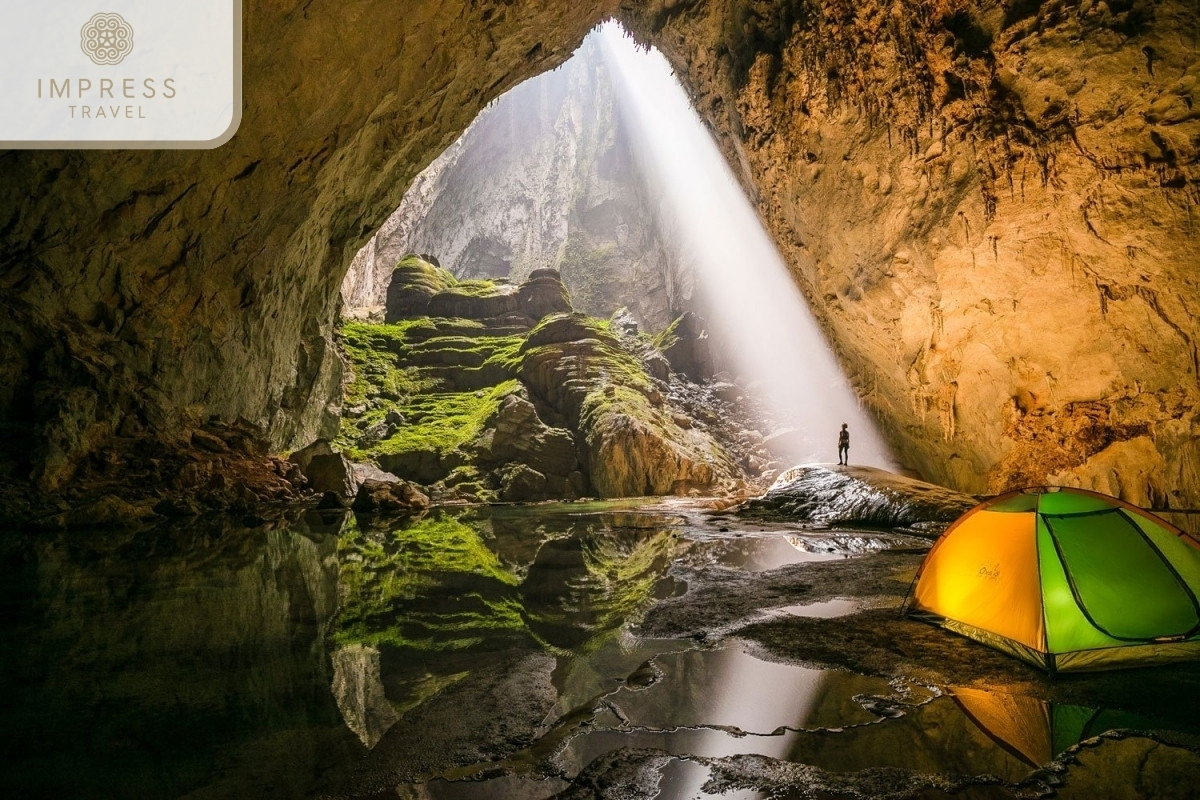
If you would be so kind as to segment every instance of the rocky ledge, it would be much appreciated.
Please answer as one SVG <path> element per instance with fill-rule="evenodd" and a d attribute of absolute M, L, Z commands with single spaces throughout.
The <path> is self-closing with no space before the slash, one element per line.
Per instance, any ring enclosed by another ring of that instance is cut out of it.
<path fill-rule="evenodd" d="M 874 528 L 905 527 L 916 530 L 939 531 L 977 503 L 975 497 L 872 467 L 811 464 L 794 467 L 783 473 L 763 496 L 746 501 L 735 511 L 742 516 L 792 520 L 824 526 L 866 526 Z"/>
<path fill-rule="evenodd" d="M 268 452 L 268 445 L 250 423 L 227 425 L 208 421 L 186 432 L 178 439 L 114 436 L 107 447 L 75 465 L 72 479 L 52 492 L 0 471 L 0 521 L 7 526 L 51 529 L 84 526 L 109 527 L 134 527 L 168 518 L 194 516 L 209 511 L 257 514 L 270 504 L 300 500 L 309 493 L 309 482 L 298 465 Z"/>

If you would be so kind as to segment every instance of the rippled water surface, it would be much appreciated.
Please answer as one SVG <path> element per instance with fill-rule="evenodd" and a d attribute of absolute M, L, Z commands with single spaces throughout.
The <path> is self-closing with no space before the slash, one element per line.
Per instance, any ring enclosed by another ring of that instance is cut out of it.
<path fill-rule="evenodd" d="M 1063 797 L 1102 786 L 1130 798 L 1149 788 L 1165 796 L 1189 796 L 1200 776 L 1196 729 L 1121 710 L 1040 700 L 1005 687 L 936 685 L 915 675 L 888 679 L 810 664 L 786 663 L 732 629 L 668 638 L 640 636 L 638 622 L 661 605 L 685 601 L 701 582 L 709 592 L 762 592 L 742 623 L 818 618 L 831 621 L 897 600 L 870 596 L 796 597 L 809 565 L 917 551 L 924 545 L 903 535 L 736 523 L 677 502 L 454 509 L 392 524 L 360 525 L 351 517 L 296 514 L 274 523 L 211 519 L 138 532 L 84 531 L 7 540 L 0 584 L 0 741 L 9 796 L 86 798 L 253 797 L 549 798 L 562 797 L 756 798 L 883 796 L 1011 797 L 1056 787 Z M 1158 733 L 1104 737 L 1112 729 Z M 898 570 L 894 592 L 903 594 L 905 574 Z M 911 571 L 919 554 L 896 561 Z"/>

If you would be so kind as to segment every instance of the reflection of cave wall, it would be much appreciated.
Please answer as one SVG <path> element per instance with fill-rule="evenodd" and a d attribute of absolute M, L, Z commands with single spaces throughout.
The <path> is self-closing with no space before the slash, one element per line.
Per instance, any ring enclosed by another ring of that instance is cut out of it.
<path fill-rule="evenodd" d="M 331 763 L 358 755 L 329 692 L 331 677 L 325 641 L 337 602 L 336 524 L 295 522 L 284 529 L 245 529 L 221 520 L 196 520 L 138 534 L 94 530 L 37 539 L 26 551 L 12 549 L 3 570 L 6 614 L 0 633 L 5 649 L 0 681 L 9 691 L 0 712 L 8 791 L 16 796 L 103 797 L 209 797 L 302 796 Z"/>
<path fill-rule="evenodd" d="M 639 4 L 620 14 L 634 30 L 665 50 L 719 136 L 863 395 L 899 452 L 926 477 L 975 490 L 1050 479 L 1114 489 L 1136 500 L 1192 504 L 1200 500 L 1197 366 L 1197 135 L 1197 10 L 1183 0 L 1019 3 L 812 0 L 777 3 L 713 0 Z M 324 426 L 339 372 L 327 344 L 342 270 L 422 167 L 454 140 L 488 99 L 565 59 L 609 3 L 343 3 L 318 0 L 293 7 L 247 2 L 244 123 L 232 143 L 212 152 L 25 152 L 0 155 L 0 415 L 8 424 L 6 446 L 26 447 L 14 433 L 34 426 L 32 462 L 49 464 L 44 486 L 68 479 L 73 459 L 114 435 L 173 434 L 198 417 L 246 418 L 267 430 L 278 447 L 307 440 Z"/>

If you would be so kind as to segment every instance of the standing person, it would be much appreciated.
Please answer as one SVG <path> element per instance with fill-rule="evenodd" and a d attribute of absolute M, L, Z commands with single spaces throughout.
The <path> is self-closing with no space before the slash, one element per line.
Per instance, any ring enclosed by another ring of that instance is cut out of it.
<path fill-rule="evenodd" d="M 840 430 L 838 440 L 838 445 L 839 465 L 848 465 L 848 453 L 850 440 L 847 423 L 843 423 Z"/>

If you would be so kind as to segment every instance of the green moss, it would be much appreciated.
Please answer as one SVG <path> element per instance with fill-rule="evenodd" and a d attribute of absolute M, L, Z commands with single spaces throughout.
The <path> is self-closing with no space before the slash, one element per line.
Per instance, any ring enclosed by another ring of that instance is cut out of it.
<path fill-rule="evenodd" d="M 495 412 L 503 398 L 519 389 L 517 380 L 508 380 L 488 389 L 466 392 L 432 393 L 412 397 L 400 408 L 407 421 L 393 436 L 364 451 L 357 451 L 351 456 L 392 455 L 418 451 L 445 454 L 473 440 L 482 432 L 485 422 Z"/>
<path fill-rule="evenodd" d="M 521 361 L 521 349 L 526 340 L 524 336 L 510 336 L 506 337 L 496 337 L 492 349 L 484 363 L 485 366 L 495 365 L 515 374 L 519 369 Z"/>
<path fill-rule="evenodd" d="M 652 383 L 641 361 L 623 347 L 612 332 L 609 320 L 573 314 L 571 320 L 573 326 L 579 329 L 583 339 L 589 340 L 588 351 L 583 360 L 584 375 L 579 376 L 595 381 L 605 386 L 623 387 L 642 392 L 650 392 Z M 522 348 L 522 357 L 539 359 L 550 358 L 562 350 L 562 343 L 554 342 L 529 346 L 528 342 L 537 342 L 539 334 L 563 319 L 559 314 L 544 318 L 530 333 L 527 344 Z"/>
<path fill-rule="evenodd" d="M 497 636 L 521 634 L 525 627 L 515 589 L 519 581 L 487 546 L 476 529 L 454 517 L 435 513 L 389 533 L 375 534 L 364 532 L 353 523 L 338 541 L 340 606 L 334 636 L 336 644 L 384 644 L 421 650 L 453 650 L 473 647 Z"/>
<path fill-rule="evenodd" d="M 466 465 L 454 468 L 440 483 L 448 489 L 455 489 L 462 493 L 472 495 L 480 502 L 492 502 L 497 499 L 495 481 L 489 479 L 474 465 Z"/>
<path fill-rule="evenodd" d="M 668 349 L 678 342 L 679 337 L 677 331 L 683 316 L 683 314 L 675 318 L 666 328 L 650 337 L 650 343 L 660 351 L 664 351 Z"/>
<path fill-rule="evenodd" d="M 485 297 L 492 296 L 499 293 L 499 287 L 495 282 L 484 279 L 470 279 L 458 281 L 451 290 L 453 293 L 476 297 Z"/>
<path fill-rule="evenodd" d="M 449 271 L 433 265 L 416 255 L 410 254 L 400 260 L 393 269 L 392 278 L 393 283 L 398 282 L 404 286 L 430 294 L 445 291 L 457 285 L 458 281 Z"/>
<path fill-rule="evenodd" d="M 477 336 L 455 335 L 431 337 L 413 348 L 410 357 L 416 361 L 424 361 L 423 357 L 431 353 L 440 351 L 450 358 L 457 356 L 465 366 L 480 366 L 491 363 L 507 366 L 512 363 L 512 355 L 516 353 L 524 341 L 524 337 L 515 335 L 481 335 Z"/>
<path fill-rule="evenodd" d="M 400 396 L 418 393 L 428 389 L 429 385 L 418 377 L 414 369 L 401 367 L 396 353 L 403 352 L 410 332 L 420 326 L 421 320 L 404 320 L 394 324 L 382 324 L 346 321 L 339 332 L 340 343 L 350 362 L 351 378 L 345 389 L 344 406 L 362 405 L 372 396 L 390 393 Z"/>

